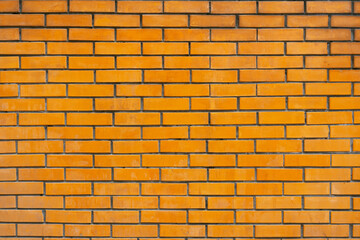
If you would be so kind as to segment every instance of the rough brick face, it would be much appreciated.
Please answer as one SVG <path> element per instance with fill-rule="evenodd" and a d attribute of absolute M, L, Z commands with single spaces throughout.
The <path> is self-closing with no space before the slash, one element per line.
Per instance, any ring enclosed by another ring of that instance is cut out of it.
<path fill-rule="evenodd" d="M 100 239 L 120 238 L 125 240 L 184 239 L 354 239 L 360 237 L 360 42 L 360 2 L 347 0 L 326 1 L 222 0 L 0 0 L 0 232 L 1 240 Z"/>

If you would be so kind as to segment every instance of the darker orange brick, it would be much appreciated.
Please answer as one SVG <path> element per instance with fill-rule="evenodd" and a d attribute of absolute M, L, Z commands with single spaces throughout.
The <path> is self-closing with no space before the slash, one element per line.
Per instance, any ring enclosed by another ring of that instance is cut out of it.
<path fill-rule="evenodd" d="M 44 26 L 44 15 L 40 14 L 2 14 L 0 17 L 0 26 Z"/>
<path fill-rule="evenodd" d="M 68 8 L 67 7 L 67 1 L 63 0 L 42 1 L 37 0 L 26 0 L 22 1 L 22 12 L 67 12 Z"/>
<path fill-rule="evenodd" d="M 92 16 L 89 14 L 80 14 L 82 15 L 74 14 L 63 15 L 57 14 L 51 14 L 46 16 L 46 18 L 47 26 L 62 27 L 88 27 L 92 26 Z"/>
<path fill-rule="evenodd" d="M 287 26 L 292 27 L 327 27 L 328 25 L 328 16 L 322 15 L 315 15 L 317 16 L 307 15 L 304 16 L 300 15 L 290 15 L 288 16 L 287 17 Z"/>
<path fill-rule="evenodd" d="M 3 12 L 18 12 L 19 10 L 19 1 L 17 0 L 5 0 L 1 2 L 0 3 L 0 11 Z"/>
<path fill-rule="evenodd" d="M 22 39 L 22 40 L 33 41 L 66 41 L 67 39 L 67 33 L 66 29 L 21 29 Z"/>
<path fill-rule="evenodd" d="M 210 38 L 210 31 L 206 29 L 164 29 L 164 40 L 167 41 L 208 41 Z"/>
<path fill-rule="evenodd" d="M 162 39 L 162 30 L 160 29 L 117 29 L 116 34 L 116 39 L 119 41 L 161 41 Z"/>

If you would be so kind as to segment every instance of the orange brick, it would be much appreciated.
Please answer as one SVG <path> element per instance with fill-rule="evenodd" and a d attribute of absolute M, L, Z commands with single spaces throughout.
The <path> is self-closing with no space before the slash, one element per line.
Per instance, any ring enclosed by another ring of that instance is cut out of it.
<path fill-rule="evenodd" d="M 0 139 L 44 139 L 45 137 L 45 132 L 43 127 L 2 127 L 2 130 L 0 134 Z"/>
<path fill-rule="evenodd" d="M 222 1 L 220 2 L 211 2 L 211 12 L 214 13 L 256 13 L 256 3 L 253 1 L 235 2 L 237 1 Z"/>
<path fill-rule="evenodd" d="M 256 209 L 300 209 L 301 207 L 302 202 L 301 197 L 286 197 L 280 196 L 282 197 L 275 197 L 269 196 L 271 197 L 256 197 Z"/>
<path fill-rule="evenodd" d="M 44 15 L 42 14 L 2 14 L 0 17 L 0 26 L 44 26 Z"/>
<path fill-rule="evenodd" d="M 260 2 L 259 5 L 259 13 L 303 13 L 304 11 L 304 3 L 302 2 L 292 2 L 274 1 L 271 1 L 267 2 Z"/>
<path fill-rule="evenodd" d="M 61 141 L 48 141 L 44 140 L 46 141 L 22 141 L 18 143 L 18 152 L 21 153 L 59 153 L 63 152 L 63 142 Z"/>
<path fill-rule="evenodd" d="M 175 181 L 179 182 L 186 181 L 206 181 L 207 177 L 207 173 L 206 170 L 202 169 L 162 169 L 161 172 L 161 179 L 164 181 Z"/>
<path fill-rule="evenodd" d="M 3 55 L 43 55 L 45 52 L 45 45 L 42 43 L 38 43 L 24 42 L 20 43 L 12 42 L 8 42 L 4 43 L 0 43 L 0 49 L 1 47 L 0 54 Z"/>
<path fill-rule="evenodd" d="M 284 109 L 285 107 L 285 98 L 279 97 L 264 97 L 260 98 L 244 97 L 245 98 L 240 98 L 240 109 L 246 109 L 244 110 L 255 109 Z"/>
<path fill-rule="evenodd" d="M 281 223 L 282 218 L 281 213 L 281 211 L 237 211 L 236 214 L 236 222 L 239 223 Z"/>
<path fill-rule="evenodd" d="M 135 99 L 115 98 L 111 99 L 107 98 L 99 98 L 95 100 L 95 109 L 98 110 L 106 110 L 110 111 L 125 110 L 132 110 L 132 111 L 136 110 L 140 110 L 140 99 Z"/>
<path fill-rule="evenodd" d="M 208 200 L 208 209 L 252 209 L 253 207 L 253 198 L 251 197 L 209 197 Z"/>
<path fill-rule="evenodd" d="M 158 113 L 115 113 L 115 124 L 118 125 L 160 125 L 160 114 Z"/>
<path fill-rule="evenodd" d="M 112 121 L 112 115 L 109 113 L 69 113 L 67 116 L 67 124 L 70 125 L 111 125 Z"/>
<path fill-rule="evenodd" d="M 283 127 L 265 126 L 240 126 L 242 127 L 238 127 L 238 138 L 245 138 L 243 139 L 250 138 L 280 138 L 284 137 L 284 129 Z"/>
<path fill-rule="evenodd" d="M 63 225 L 61 224 L 18 224 L 17 228 L 18 236 L 34 236 L 41 237 L 39 236 L 48 237 L 59 237 L 63 236 Z"/>
<path fill-rule="evenodd" d="M 80 14 L 82 15 L 74 14 L 61 15 L 59 14 L 51 14 L 47 15 L 46 20 L 47 26 L 62 27 L 91 27 L 92 25 L 92 16 L 89 14 Z"/>
<path fill-rule="evenodd" d="M 349 209 L 350 207 L 350 198 L 348 197 L 305 197 L 304 200 L 304 208 L 307 209 Z"/>
<path fill-rule="evenodd" d="M 22 40 L 33 41 L 66 41 L 67 39 L 67 34 L 66 29 L 23 29 L 21 30 Z"/>
<path fill-rule="evenodd" d="M 199 167 L 207 167 L 205 166 L 211 167 L 215 167 L 215 166 L 219 167 L 223 166 L 226 167 L 231 166 L 235 166 L 235 156 L 233 155 L 224 155 L 213 154 L 209 155 L 191 155 L 190 158 L 190 166 Z"/>
<path fill-rule="evenodd" d="M 1 208 L 15 208 L 16 206 L 16 200 L 15 196 L 1 196 L 0 199 L 0 204 Z M 21 198 L 20 196 L 19 199 Z"/>
<path fill-rule="evenodd" d="M 94 195 L 139 195 L 139 184 L 137 183 L 95 183 L 94 186 Z M 105 201 L 109 201 L 109 203 L 106 208 L 109 208 L 110 203 L 110 199 Z"/>
<path fill-rule="evenodd" d="M 210 16 L 200 15 L 191 15 L 190 18 L 190 26 L 193 27 L 235 27 L 235 16 L 229 15 L 214 15 Z"/>
<path fill-rule="evenodd" d="M 285 80 L 285 74 L 284 70 L 240 70 L 240 82 L 272 82 L 274 81 L 279 82 L 284 82 Z"/>
<path fill-rule="evenodd" d="M 114 12 L 115 10 L 115 3 L 111 1 L 104 1 L 100 0 L 96 1 L 85 0 L 73 0 L 71 1 L 70 2 L 70 12 Z"/>
<path fill-rule="evenodd" d="M 65 152 L 70 153 L 92 153 L 90 152 L 99 153 L 106 153 L 110 152 L 110 142 L 108 141 L 67 141 L 65 144 Z"/>
<path fill-rule="evenodd" d="M 162 211 L 151 210 L 147 210 L 149 211 L 141 211 L 141 222 L 144 223 L 186 223 L 186 211 L 166 211 L 160 210 Z"/>
<path fill-rule="evenodd" d="M 165 68 L 209 68 L 210 64 L 210 60 L 209 57 L 192 56 L 178 57 L 172 57 L 168 56 L 170 57 L 165 57 L 164 64 Z"/>
<path fill-rule="evenodd" d="M 188 164 L 188 157 L 185 155 L 170 155 L 166 154 L 168 155 L 143 155 L 142 158 L 142 166 L 145 167 L 186 167 Z"/>
<path fill-rule="evenodd" d="M 237 103 L 236 98 L 192 98 L 191 101 L 191 109 L 194 110 L 233 110 L 237 109 Z"/>
<path fill-rule="evenodd" d="M 97 223 L 138 223 L 139 221 L 139 213 L 136 211 L 94 211 L 94 222 Z"/>
<path fill-rule="evenodd" d="M 188 138 L 188 128 L 184 127 L 144 127 L 143 130 L 143 139 L 158 139 L 177 138 Z"/>
<path fill-rule="evenodd" d="M 331 18 L 331 26 L 334 27 L 359 27 L 360 25 L 360 18 L 357 16 L 335 16 Z"/>
<path fill-rule="evenodd" d="M 141 209 L 151 209 L 158 208 L 158 197 L 137 197 L 139 196 L 134 197 L 130 197 L 126 196 L 127 197 L 113 197 L 113 207 L 116 208 L 122 208 Z"/>
<path fill-rule="evenodd" d="M 92 156 L 86 155 L 48 155 L 48 157 L 47 166 L 54 167 L 90 167 L 93 165 L 92 162 Z"/>
<path fill-rule="evenodd" d="M 46 195 L 87 195 L 91 194 L 91 183 L 46 183 Z"/>
<path fill-rule="evenodd" d="M 0 10 L 3 12 L 18 12 L 19 10 L 19 2 L 16 0 L 5 0 L 1 2 L 0 3 Z"/>
<path fill-rule="evenodd" d="M 253 170 L 249 169 L 210 169 L 209 172 L 209 180 L 212 181 L 239 181 L 254 180 L 255 178 L 255 173 Z"/>
<path fill-rule="evenodd" d="M 73 224 L 69 225 L 65 225 L 65 236 L 75 237 L 76 236 L 103 237 L 110 236 L 110 226 L 108 225 L 76 225 Z"/>
<path fill-rule="evenodd" d="M 210 140 L 212 141 L 208 141 L 208 152 L 214 152 L 218 153 L 231 152 L 237 153 L 246 152 L 253 152 L 254 148 L 253 141 L 251 140 Z"/>
<path fill-rule="evenodd" d="M 233 183 L 189 183 L 189 195 L 234 195 L 235 189 L 235 187 Z"/>
<path fill-rule="evenodd" d="M 355 137 L 359 136 L 360 132 L 360 130 L 359 126 L 331 126 L 330 129 L 331 134 L 329 135 L 333 138 L 346 137 Z"/>
<path fill-rule="evenodd" d="M 110 205 L 110 197 L 97 197 L 91 196 L 93 197 L 66 197 L 65 200 L 65 207 L 68 209 L 77 209 L 96 208 L 108 208 Z"/>
<path fill-rule="evenodd" d="M 68 42 L 66 43 L 48 43 L 47 47 L 49 56 L 50 55 L 61 55 L 65 54 L 70 55 L 86 55 L 93 54 L 93 44 L 89 43 L 78 43 Z"/>
<path fill-rule="evenodd" d="M 144 79 L 145 82 L 159 82 L 157 83 L 164 82 L 189 82 L 190 80 L 190 75 L 189 71 L 183 70 L 145 70 Z"/>
<path fill-rule="evenodd" d="M 307 124 L 341 124 L 352 123 L 352 116 L 351 112 L 310 112 L 312 113 L 307 113 Z"/>
<path fill-rule="evenodd" d="M 328 195 L 330 192 L 330 187 L 329 183 L 285 183 L 284 186 L 284 194 L 287 195 Z"/>
<path fill-rule="evenodd" d="M 253 237 L 253 226 L 249 225 L 208 225 L 208 235 L 211 237 Z"/>
<path fill-rule="evenodd" d="M 59 197 L 39 196 L 19 196 L 18 199 L 18 207 L 21 208 L 25 208 L 29 209 L 36 208 L 34 209 L 41 208 L 47 208 L 45 209 L 52 208 L 63 208 L 63 197 Z"/>
<path fill-rule="evenodd" d="M 350 169 L 329 169 L 324 168 L 320 169 L 305 169 L 305 181 L 350 181 L 351 178 L 350 173 Z"/>
<path fill-rule="evenodd" d="M 83 99 L 79 98 L 75 99 L 65 99 L 53 98 L 47 100 L 47 107 L 48 111 L 88 111 L 93 109 L 93 103 L 91 99 Z M 53 113 L 54 116 L 60 114 L 56 113 Z M 64 122 L 64 120 L 61 121 Z"/>
<path fill-rule="evenodd" d="M 143 183 L 141 187 L 142 187 L 142 194 L 145 195 L 186 195 L 187 189 L 187 185 L 184 183 Z"/>
<path fill-rule="evenodd" d="M 113 142 L 113 148 L 114 153 L 151 153 L 158 152 L 158 142 L 156 141 L 115 141 L 117 142 Z"/>
<path fill-rule="evenodd" d="M 210 31 L 207 29 L 164 29 L 164 40 L 167 41 L 209 41 L 210 37 Z"/>
<path fill-rule="evenodd" d="M 115 31 L 112 29 L 89 29 L 75 28 L 71 28 L 69 31 L 69 40 L 86 41 L 114 41 L 115 37 Z"/>
<path fill-rule="evenodd" d="M 205 141 L 197 140 L 162 140 L 160 144 L 160 152 L 205 152 Z"/>
<path fill-rule="evenodd" d="M 349 235 L 349 226 L 347 225 L 304 225 L 304 236 L 307 237 L 348 237 Z"/>
<path fill-rule="evenodd" d="M 188 25 L 188 17 L 185 15 L 172 15 L 163 14 L 159 15 L 143 15 L 142 18 L 142 26 L 147 27 L 187 27 Z"/>
<path fill-rule="evenodd" d="M 146 111 L 165 111 L 163 110 L 171 111 L 178 110 L 180 111 L 189 109 L 189 99 L 183 98 L 145 98 L 144 101 L 143 109 Z"/>
<path fill-rule="evenodd" d="M 21 60 L 21 65 L 23 69 L 62 69 L 66 68 L 66 64 L 67 62 L 66 57 L 58 56 L 44 56 L 42 57 L 22 57 Z"/>
<path fill-rule="evenodd" d="M 160 237 L 205 237 L 205 225 L 184 225 L 178 224 L 174 225 L 169 224 L 165 225 L 160 225 Z"/>
<path fill-rule="evenodd" d="M 326 81 L 327 79 L 327 74 L 326 70 L 322 70 L 304 69 L 289 69 L 288 72 L 288 81 Z"/>
<path fill-rule="evenodd" d="M 190 138 L 201 138 L 205 139 L 212 138 L 231 138 L 235 139 L 236 137 L 236 128 L 234 127 L 208 127 L 201 126 L 197 127 L 190 127 Z"/>
<path fill-rule="evenodd" d="M 222 57 L 211 57 L 211 68 L 214 69 L 222 69 L 251 68 L 255 68 L 256 63 L 255 58 L 255 57 L 244 56 L 238 57 L 240 56 L 234 56 L 224 57 L 220 56 Z"/>
<path fill-rule="evenodd" d="M 49 97 L 66 96 L 66 87 L 67 86 L 58 84 L 54 85 L 49 84 L 43 85 L 24 85 L 20 86 L 20 96 L 23 97 Z"/>
<path fill-rule="evenodd" d="M 160 29 L 117 29 L 116 32 L 116 37 L 117 41 L 161 41 L 162 39 L 162 30 Z M 136 1 L 131 1 L 134 2 Z"/>
<path fill-rule="evenodd" d="M 262 15 L 243 15 L 239 16 L 239 27 L 256 27 L 254 28 L 261 27 L 284 27 L 285 25 L 285 20 L 284 16 L 278 15 L 266 15 L 268 16 Z"/>
<path fill-rule="evenodd" d="M 315 55 L 326 55 L 328 50 L 327 49 L 327 45 L 326 43 L 318 42 L 310 42 L 302 43 L 294 42 L 291 42 L 287 43 L 287 54 L 292 55 L 304 55 L 308 54 Z"/>
<path fill-rule="evenodd" d="M 348 140 L 323 140 L 318 139 L 314 140 L 305 140 L 304 143 L 304 151 L 307 152 L 333 152 L 350 151 L 350 141 Z"/>
<path fill-rule="evenodd" d="M 153 56 L 141 56 L 137 57 L 133 56 L 135 57 L 117 57 L 117 68 L 123 69 L 124 68 L 151 68 L 161 68 L 162 64 L 162 59 L 161 57 Z"/>
<path fill-rule="evenodd" d="M 305 91 L 306 95 L 351 95 L 351 85 L 347 83 L 307 83 L 305 86 Z"/>
<path fill-rule="evenodd" d="M 232 55 L 236 54 L 236 45 L 233 43 L 197 43 L 192 42 L 191 45 L 191 49 L 190 54 L 195 55 Z"/>
<path fill-rule="evenodd" d="M 306 9 L 307 13 L 349 13 L 352 11 L 351 8 L 351 2 L 334 1 L 330 2 L 313 1 L 309 1 L 308 3 L 307 1 Z"/>
<path fill-rule="evenodd" d="M 189 223 L 233 223 L 234 221 L 234 215 L 232 211 L 200 211 L 192 210 L 194 211 L 189 211 Z"/>
<path fill-rule="evenodd" d="M 91 221 L 91 211 L 75 211 L 51 210 L 46 210 L 46 222 L 53 223 L 90 223 Z"/>
<path fill-rule="evenodd" d="M 346 167 L 355 166 L 360 166 L 360 162 L 359 155 L 354 154 L 336 154 L 332 155 L 332 166 L 348 166 Z"/>
<path fill-rule="evenodd" d="M 2 181 L 16 181 L 17 179 L 16 173 L 16 169 L 0 169 L 0 174 L 1 172 L 0 179 Z"/>
<path fill-rule="evenodd" d="M 269 42 L 264 43 L 260 42 L 255 42 L 253 43 L 238 43 L 238 51 L 240 55 L 255 55 L 253 54 L 260 55 L 277 55 L 284 54 L 284 44 L 279 42 L 267 43 Z"/>
<path fill-rule="evenodd" d="M 45 159 L 44 155 L 32 154 L 20 155 L 22 154 L 19 154 L 15 155 L 1 155 L 0 158 L 0 166 L 3 167 L 13 167 L 11 166 L 18 167 L 29 167 L 33 166 L 34 167 L 38 167 L 45 166 Z M 5 142 L 2 147 L 11 147 L 9 148 L 15 147 L 12 143 L 14 142 Z"/>
<path fill-rule="evenodd" d="M 96 155 L 95 158 L 95 166 L 98 167 L 133 167 L 140 166 L 140 157 L 135 155 L 115 155 L 111 156 L 107 155 Z"/>
<path fill-rule="evenodd" d="M 20 195 L 39 194 L 43 194 L 44 192 L 43 183 L 25 182 L 0 182 L 0 195 L 8 195 L 10 194 L 15 195 Z"/>
<path fill-rule="evenodd" d="M 351 33 L 349 29 L 306 29 L 306 40 L 323 40 L 334 41 L 351 40 Z"/>
<path fill-rule="evenodd" d="M 10 84 L 12 85 L 1 85 L 0 88 L 0 96 L 3 97 L 18 97 L 18 85 L 14 84 Z M 22 85 L 21 87 L 23 87 Z"/>
<path fill-rule="evenodd" d="M 204 113 L 163 113 L 163 125 L 198 125 L 207 124 L 208 122 L 208 114 Z"/>
<path fill-rule="evenodd" d="M 22 2 L 22 12 L 65 12 L 69 9 L 67 7 L 67 2 L 63 0 L 49 1 L 28 0 L 27 0 L 26 0 Z"/>
<path fill-rule="evenodd" d="M 338 42 L 335 42 L 331 43 L 331 54 L 359 54 L 360 52 L 360 43 L 346 43 Z"/>
<path fill-rule="evenodd" d="M 45 82 L 45 71 L 1 71 L 0 74 L 0 82 L 3 83 L 38 83 Z"/>
<path fill-rule="evenodd" d="M 302 146 L 302 142 L 298 140 L 257 140 L 256 145 L 256 152 L 301 152 Z"/>
<path fill-rule="evenodd" d="M 122 1 L 118 2 L 118 12 L 127 13 L 153 13 L 162 12 L 163 8 L 162 7 L 162 2 L 160 1 Z"/>
<path fill-rule="evenodd" d="M 201 84 L 192 85 L 174 84 L 166 84 L 164 87 L 164 96 L 209 96 L 209 85 Z"/>
<path fill-rule="evenodd" d="M 119 181 L 154 181 L 159 180 L 159 170 L 157 169 L 134 169 L 129 168 L 125 169 L 115 169 L 114 172 L 114 180 Z"/>
<path fill-rule="evenodd" d="M 1 230 L 0 236 L 7 236 L 5 237 L 12 236 L 16 236 L 16 228 L 15 224 L 1 224 L 0 227 L 0 232 Z"/>
<path fill-rule="evenodd" d="M 62 169 L 44 169 L 28 168 L 26 169 L 19 169 L 18 172 L 19 176 L 19 180 L 26 181 L 59 181 L 64 180 L 64 170 Z"/>
<path fill-rule="evenodd" d="M 258 67 L 261 68 L 302 68 L 303 66 L 303 57 L 299 56 L 277 56 L 265 57 L 260 56 L 259 58 L 258 56 Z"/>
<path fill-rule="evenodd" d="M 158 233 L 158 226 L 156 225 L 118 225 L 113 227 L 113 236 L 116 237 L 132 237 L 136 236 L 137 237 L 156 237 Z"/>
<path fill-rule="evenodd" d="M 0 153 L 14 153 L 16 152 L 15 141 L 2 141 L 4 142 L 0 142 Z"/>
<path fill-rule="evenodd" d="M 122 15 L 102 14 L 98 14 L 94 15 L 94 26 L 99 27 L 139 27 L 140 25 L 140 16 L 136 15 Z"/>
<path fill-rule="evenodd" d="M 146 55 L 187 55 L 189 51 L 188 48 L 188 44 L 186 43 L 143 43 L 143 54 Z M 139 48 L 140 50 L 140 45 Z"/>
<path fill-rule="evenodd" d="M 98 139 L 140 139 L 140 128 L 135 128 L 129 127 L 131 128 L 117 127 L 96 127 L 95 132 L 95 138 Z"/>
<path fill-rule="evenodd" d="M 82 82 L 80 83 L 87 82 L 93 82 L 94 76 L 93 72 L 91 71 L 75 71 L 77 70 L 71 71 L 64 70 L 66 71 L 64 71 L 50 70 L 48 74 L 48 81 L 51 82 L 73 82 L 71 83 L 78 82 Z"/>
<path fill-rule="evenodd" d="M 1 113 L 0 116 L 0 124 L 3 126 L 16 125 L 17 123 L 17 118 L 15 113 Z"/>
<path fill-rule="evenodd" d="M 113 85 L 104 85 L 84 84 L 77 84 L 79 85 L 74 84 L 70 84 L 69 86 L 68 84 L 68 96 L 74 97 L 73 96 L 77 97 L 82 96 L 82 97 L 86 96 L 90 97 L 91 96 L 95 97 L 104 96 L 113 96 L 114 94 L 114 90 Z"/>
<path fill-rule="evenodd" d="M 318 56 L 309 56 L 305 57 L 306 64 L 305 65 L 306 68 L 350 68 L 351 66 L 351 60 L 349 56 L 326 56 L 322 57 Z"/>
<path fill-rule="evenodd" d="M 103 70 L 100 70 L 96 71 L 96 82 L 141 82 L 141 72 L 138 70 L 119 70 L 121 71 L 113 70 L 107 70 L 101 71 Z"/>
<path fill-rule="evenodd" d="M 287 137 L 290 138 L 321 138 L 328 137 L 329 133 L 329 130 L 327 126 L 288 126 L 286 127 Z"/>
<path fill-rule="evenodd" d="M 326 109 L 327 107 L 327 98 L 325 97 L 289 97 L 288 100 L 288 108 L 291 109 Z"/>
<path fill-rule="evenodd" d="M 332 183 L 331 189 L 331 193 L 335 195 L 357 195 L 360 193 L 359 189 L 360 185 L 358 182 L 344 182 L 340 183 Z"/>
<path fill-rule="evenodd" d="M 255 29 L 212 29 L 211 34 L 211 40 L 214 41 L 255 41 L 257 37 L 257 34 Z M 242 2 L 234 2 L 231 4 L 237 3 L 242 4 Z M 220 2 L 218 3 L 223 3 L 221 2 Z"/>
<path fill-rule="evenodd" d="M 270 154 L 263 155 L 259 154 L 255 155 L 238 155 L 238 161 L 237 166 L 242 167 L 265 167 L 269 166 L 274 167 L 279 167 L 283 166 L 283 159 L 282 155 Z"/>
<path fill-rule="evenodd" d="M 209 12 L 209 5 L 207 2 L 199 1 L 191 1 L 193 2 L 185 1 L 172 1 L 168 2 L 164 2 L 164 12 L 177 13 L 205 13 Z"/>
<path fill-rule="evenodd" d="M 225 112 L 227 113 L 220 112 L 218 113 L 214 112 L 210 114 L 211 118 L 211 124 L 213 125 L 232 124 L 252 124 L 256 123 L 256 114 L 252 112 Z"/>
<path fill-rule="evenodd" d="M 232 70 L 193 70 L 192 73 L 192 81 L 195 82 L 237 82 L 237 77 L 238 75 L 236 71 Z M 220 87 L 220 84 L 216 86 Z"/>
<path fill-rule="evenodd" d="M 302 84 L 294 83 L 280 84 L 273 83 L 271 84 L 258 84 L 257 89 L 257 95 L 260 96 L 275 96 L 298 95 L 302 95 L 303 91 L 303 86 Z"/>
<path fill-rule="evenodd" d="M 303 171 L 300 169 L 257 169 L 257 180 L 260 181 L 302 181 L 303 179 L 302 174 L 303 176 Z"/>
<path fill-rule="evenodd" d="M 282 193 L 282 184 L 278 183 L 237 183 L 237 195 L 281 195 Z"/>
<path fill-rule="evenodd" d="M 259 226 L 255 226 L 255 236 L 258 237 L 300 237 L 301 235 L 301 226 L 299 225 L 257 225 Z"/>
<path fill-rule="evenodd" d="M 114 57 L 69 57 L 69 68 L 72 69 L 86 69 L 90 68 L 97 69 L 111 69 L 115 67 L 115 64 Z"/>
<path fill-rule="evenodd" d="M 322 15 L 311 16 L 311 15 L 304 16 L 300 15 L 288 15 L 287 18 L 287 26 L 290 27 L 328 27 L 328 16 Z"/>
<path fill-rule="evenodd" d="M 19 57 L 0 57 L 0 68 L 3 69 L 8 69 L 19 68 Z"/>
<path fill-rule="evenodd" d="M 161 196 L 160 199 L 160 208 L 169 209 L 184 209 L 201 208 L 205 208 L 205 198 L 203 197 L 173 197 Z"/>
<path fill-rule="evenodd" d="M 88 127 L 49 127 L 48 130 L 48 138 L 51 139 L 92 139 L 93 137 L 93 132 L 92 128 Z"/>
<path fill-rule="evenodd" d="M 69 181 L 104 181 L 111 180 L 112 178 L 111 173 L 111 169 L 72 169 L 68 168 L 67 170 L 66 168 L 66 179 Z M 96 149 L 93 151 L 96 152 Z"/>
<path fill-rule="evenodd" d="M 303 40 L 303 35 L 304 37 L 303 30 L 301 29 L 297 29 L 293 28 L 295 29 L 283 29 L 279 30 L 275 29 L 259 29 L 258 32 L 258 40 L 261 41 L 296 41 Z"/>
<path fill-rule="evenodd" d="M 355 212 L 335 211 L 337 212 L 331 212 L 331 223 L 358 223 L 360 222 L 359 215 Z"/>

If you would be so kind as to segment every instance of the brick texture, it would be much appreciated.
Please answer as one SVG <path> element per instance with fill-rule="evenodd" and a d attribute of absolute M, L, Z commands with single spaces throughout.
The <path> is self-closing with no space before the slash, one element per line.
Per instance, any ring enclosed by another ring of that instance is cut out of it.
<path fill-rule="evenodd" d="M 250 1 L 112 0 L 0 0 L 0 232 L 1 240 L 99 239 L 150 240 L 157 238 L 185 240 L 204 239 L 354 239 L 360 235 L 360 2 L 347 0 L 333 1 Z"/>

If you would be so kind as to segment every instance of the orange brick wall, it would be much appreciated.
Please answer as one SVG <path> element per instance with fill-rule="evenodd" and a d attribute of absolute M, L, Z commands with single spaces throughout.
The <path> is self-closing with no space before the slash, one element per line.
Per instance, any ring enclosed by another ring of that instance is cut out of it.
<path fill-rule="evenodd" d="M 62 238 L 81 240 L 105 240 L 111 238 L 127 240 L 149 240 L 160 238 L 169 240 L 281 238 L 336 239 L 360 238 L 360 1 L 141 1 L 97 0 L 0 0 L 0 240 L 55 240 Z"/>

